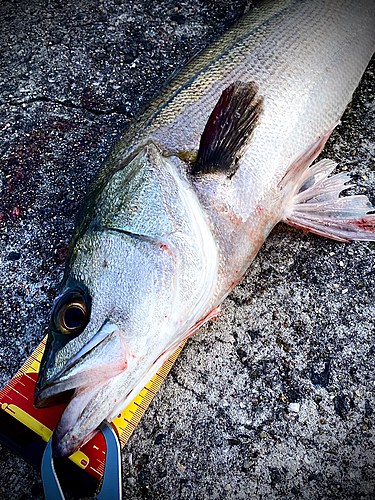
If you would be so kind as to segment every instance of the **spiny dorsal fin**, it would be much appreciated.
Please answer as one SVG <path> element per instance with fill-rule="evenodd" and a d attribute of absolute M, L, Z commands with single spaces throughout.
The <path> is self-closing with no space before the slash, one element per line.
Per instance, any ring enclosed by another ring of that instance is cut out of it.
<path fill-rule="evenodd" d="M 258 88 L 254 82 L 245 83 L 238 81 L 233 83 L 223 91 L 221 96 L 211 114 L 208 120 L 202 135 L 198 152 L 197 161 L 192 174 L 203 174 L 215 172 L 221 172 L 232 175 L 237 168 L 236 161 L 247 141 L 257 124 L 262 108 L 263 99 L 257 95 Z"/>

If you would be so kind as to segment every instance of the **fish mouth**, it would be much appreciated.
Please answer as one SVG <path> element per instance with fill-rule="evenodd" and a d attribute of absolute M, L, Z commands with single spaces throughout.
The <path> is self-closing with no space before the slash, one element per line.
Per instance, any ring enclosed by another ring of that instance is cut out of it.
<path fill-rule="evenodd" d="M 109 328 L 105 329 L 111 331 L 90 349 L 84 348 L 82 356 L 80 352 L 72 358 L 60 373 L 40 387 L 36 387 L 34 397 L 34 407 L 39 408 L 46 408 L 64 403 L 68 403 L 53 433 L 52 442 L 53 454 L 58 457 L 69 456 L 92 437 L 97 431 L 96 429 L 109 413 L 105 406 L 100 412 L 100 405 L 96 405 L 95 417 L 85 424 L 84 415 L 88 406 L 95 400 L 100 400 L 99 393 L 102 393 L 108 383 L 114 378 L 127 370 L 130 356 L 128 348 L 119 329 L 112 323 Z"/>
<path fill-rule="evenodd" d="M 36 389 L 34 395 L 34 407 L 38 409 L 43 409 L 55 406 L 62 404 L 68 404 L 72 398 L 74 394 L 75 390 L 73 389 L 68 390 L 56 393 L 49 396 L 44 396 L 41 389 Z"/>
<path fill-rule="evenodd" d="M 164 348 L 157 345 L 156 351 L 161 348 L 160 354 L 156 359 L 146 351 L 143 355 L 131 353 L 121 333 L 116 325 L 111 324 L 110 332 L 103 340 L 103 331 L 98 332 L 100 341 L 82 349 L 83 354 L 78 353 L 72 358 L 61 372 L 36 389 L 34 407 L 45 408 L 62 402 L 61 398 L 69 401 L 60 418 L 53 432 L 52 439 L 52 452 L 55 457 L 67 457 L 71 455 L 87 442 L 98 432 L 98 428 L 104 419 L 111 422 L 144 387 L 177 347 L 181 340 Z M 156 350 L 151 350 L 154 355 Z"/>
<path fill-rule="evenodd" d="M 45 408 L 68 401 L 68 394 L 72 395 L 72 391 L 86 386 L 101 385 L 107 380 L 126 370 L 128 364 L 129 354 L 129 350 L 117 325 L 111 324 L 110 329 L 106 323 L 105 330 L 109 331 L 104 338 L 100 340 L 89 349 L 85 348 L 73 356 L 61 372 L 51 379 L 45 382 L 43 386 L 36 387 L 34 397 L 34 406 L 37 408 Z M 98 332 L 103 336 L 102 332 L 103 328 Z"/>
<path fill-rule="evenodd" d="M 107 416 L 106 412 L 97 412 L 94 418 L 88 419 L 86 415 L 91 409 L 87 410 L 98 395 L 103 387 L 103 383 L 99 383 L 94 385 L 82 386 L 76 389 L 66 408 L 60 418 L 52 434 L 52 451 L 54 456 L 60 458 L 69 457 L 93 437 L 98 432 L 98 428 L 100 424 Z"/>

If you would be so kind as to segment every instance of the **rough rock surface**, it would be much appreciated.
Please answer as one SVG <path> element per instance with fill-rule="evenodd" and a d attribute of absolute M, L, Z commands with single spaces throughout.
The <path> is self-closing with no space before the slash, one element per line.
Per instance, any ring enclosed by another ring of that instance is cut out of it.
<path fill-rule="evenodd" d="M 221 315 L 190 340 L 123 452 L 124 498 L 175 499 L 369 499 L 375 497 L 375 474 L 374 273 L 375 243 L 341 244 L 279 225 L 268 239 L 244 280 L 225 301 Z M 0 262 L 0 384 L 5 385 L 41 340 L 52 300 L 56 294 L 77 209 L 90 180 L 116 138 L 146 101 L 158 91 L 170 73 L 207 45 L 242 15 L 250 4 L 242 0 L 136 1 L 114 0 L 3 0 L 0 5 Z M 334 132 L 323 154 L 351 173 L 358 193 L 367 192 L 375 203 L 375 63 L 373 59 L 341 123 Z M 20 500 L 44 498 L 39 473 L 0 444 L 0 498 Z"/>

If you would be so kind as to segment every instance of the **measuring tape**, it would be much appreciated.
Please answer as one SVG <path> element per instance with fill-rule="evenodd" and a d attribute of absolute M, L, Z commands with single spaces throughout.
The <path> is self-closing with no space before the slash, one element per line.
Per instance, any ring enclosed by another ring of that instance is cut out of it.
<path fill-rule="evenodd" d="M 9 421 L 4 414 L 12 417 L 39 437 L 45 442 L 49 440 L 57 423 L 67 404 L 58 405 L 50 408 L 38 409 L 33 407 L 34 391 L 40 365 L 46 342 L 47 336 L 32 354 L 10 382 L 0 392 L 0 438 L 23 457 L 22 448 L 28 448 L 18 443 L 19 451 L 16 445 L 12 446 L 12 439 L 9 435 Z M 112 424 L 117 431 L 122 448 L 127 441 L 164 380 L 182 349 L 184 341 L 163 365 L 156 374 L 125 409 L 113 420 Z M 104 472 L 106 446 L 102 434 L 98 433 L 78 451 L 68 458 L 81 469 L 94 478 L 97 484 L 100 480 Z M 22 431 L 17 431 L 16 442 Z M 25 441 L 33 441 L 29 436 Z"/>

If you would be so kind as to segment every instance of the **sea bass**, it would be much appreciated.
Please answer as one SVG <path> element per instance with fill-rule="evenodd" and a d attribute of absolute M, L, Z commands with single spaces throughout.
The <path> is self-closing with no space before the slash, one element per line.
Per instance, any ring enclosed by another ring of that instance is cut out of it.
<path fill-rule="evenodd" d="M 90 438 L 104 419 L 111 421 L 144 386 L 181 342 L 193 334 L 199 326 L 219 313 L 221 302 L 243 276 L 271 229 L 281 221 L 339 241 L 375 240 L 375 215 L 368 213 L 375 210 L 365 195 L 339 196 L 351 180 L 345 172 L 330 176 L 336 165 L 329 160 L 322 160 L 312 165 L 344 111 L 375 49 L 375 2 L 371 0 L 286 0 L 277 2 L 267 1 L 248 14 L 174 78 L 134 121 L 108 157 L 91 187 L 78 217 L 68 256 L 60 295 L 55 300 L 51 315 L 48 338 L 35 393 L 35 406 L 44 407 L 68 398 L 69 402 L 53 434 L 53 449 L 56 456 L 68 456 Z"/>

